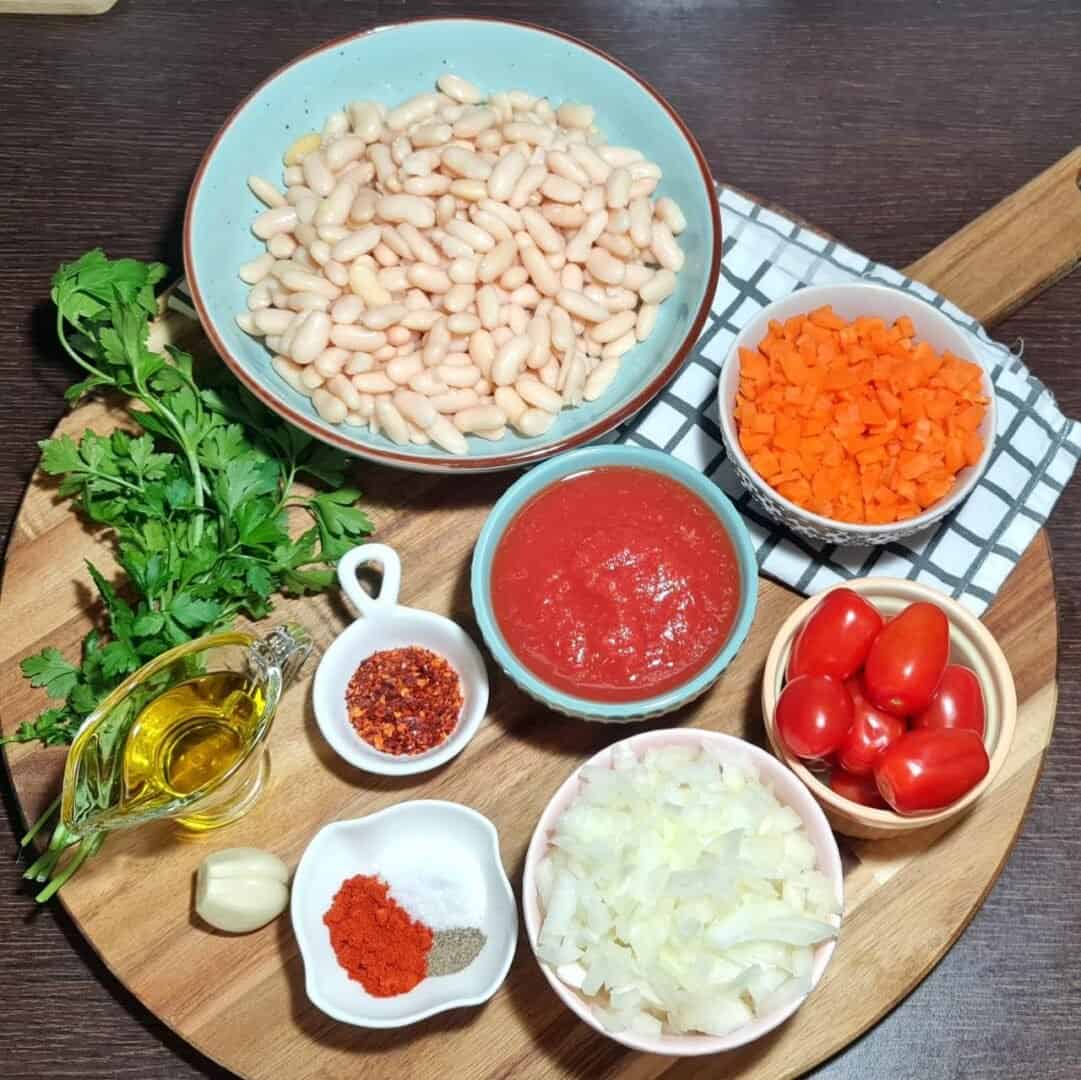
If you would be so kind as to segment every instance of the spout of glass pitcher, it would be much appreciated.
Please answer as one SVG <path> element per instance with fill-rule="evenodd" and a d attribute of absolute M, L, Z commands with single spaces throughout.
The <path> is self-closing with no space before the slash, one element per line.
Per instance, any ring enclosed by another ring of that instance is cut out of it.
<path fill-rule="evenodd" d="M 268 683 L 279 683 L 283 691 L 289 687 L 299 674 L 312 651 L 313 641 L 307 630 L 298 624 L 291 623 L 272 628 L 266 635 L 253 643 L 250 649 L 250 661 L 255 673 Z"/>

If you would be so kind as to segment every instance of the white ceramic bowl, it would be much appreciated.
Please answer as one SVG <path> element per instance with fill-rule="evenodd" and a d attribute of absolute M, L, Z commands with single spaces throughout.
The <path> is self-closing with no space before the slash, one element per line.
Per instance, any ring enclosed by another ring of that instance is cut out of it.
<path fill-rule="evenodd" d="M 498 835 L 492 823 L 477 811 L 452 802 L 420 800 L 401 803 L 360 819 L 332 823 L 317 832 L 302 856 L 292 884 L 291 920 L 304 964 L 307 994 L 312 1003 L 332 1018 L 366 1028 L 403 1027 L 449 1009 L 478 1005 L 489 999 L 504 981 L 516 948 L 518 923 L 515 899 L 501 861 Z M 335 957 L 323 919 L 343 881 L 373 863 L 377 865 L 382 852 L 394 852 L 397 857 L 415 843 L 419 858 L 436 844 L 441 855 L 453 854 L 456 859 L 473 861 L 486 885 L 487 917 L 482 928 L 488 939 L 476 959 L 466 969 L 453 975 L 425 979 L 409 992 L 389 998 L 373 997 L 348 976 Z"/>
<path fill-rule="evenodd" d="M 394 549 L 382 544 L 364 544 L 348 552 L 339 561 L 337 569 L 341 588 L 360 617 L 340 634 L 324 653 L 313 680 L 313 702 L 317 723 L 325 739 L 340 756 L 358 768 L 385 775 L 406 775 L 429 771 L 458 756 L 475 734 L 487 709 L 489 686 L 482 655 L 464 630 L 453 621 L 434 613 L 397 605 L 401 576 L 401 563 Z M 424 753 L 408 756 L 387 754 L 372 747 L 360 737 L 349 720 L 345 698 L 346 687 L 360 663 L 375 652 L 410 646 L 424 647 L 444 657 L 459 674 L 464 701 L 457 726 L 444 742 Z M 356 576 L 357 568 L 370 562 L 382 567 L 383 577 L 378 594 L 372 596 L 362 588 Z"/>
<path fill-rule="evenodd" d="M 926 341 L 939 352 L 946 349 L 977 364 L 965 332 L 945 314 L 913 294 L 884 285 L 861 281 L 803 288 L 767 306 L 746 324 L 734 341 L 720 375 L 718 405 L 721 431 L 726 453 L 744 486 L 766 514 L 803 536 L 836 544 L 881 545 L 916 533 L 942 519 L 968 497 L 990 462 L 996 428 L 996 411 L 994 389 L 988 373 L 984 371 L 984 392 L 990 402 L 979 431 L 985 446 L 978 464 L 962 469 L 950 493 L 921 514 L 893 525 L 861 525 L 833 520 L 807 510 L 786 499 L 761 479 L 739 444 L 733 412 L 739 383 L 739 348 L 756 348 L 766 335 L 770 320 L 782 321 L 827 304 L 848 321 L 862 316 L 877 316 L 889 323 L 905 315 L 912 319 L 918 340 Z"/>
<path fill-rule="evenodd" d="M 545 855 L 558 820 L 579 795 L 581 768 L 610 767 L 615 746 L 628 746 L 639 756 L 649 749 L 675 745 L 699 747 L 708 746 L 719 759 L 755 768 L 761 781 L 771 786 L 779 801 L 793 809 L 801 819 L 817 855 L 817 867 L 833 883 L 839 905 L 843 903 L 843 873 L 839 849 L 824 813 L 794 773 L 765 751 L 733 735 L 698 729 L 663 729 L 646 732 L 612 744 L 578 767 L 556 792 L 541 815 L 526 854 L 523 880 L 522 903 L 527 936 L 535 954 L 542 917 L 536 882 L 536 868 Z M 600 1024 L 587 1000 L 557 977 L 552 969 L 538 959 L 543 974 L 564 1004 L 595 1030 L 632 1049 L 669 1056 L 696 1056 L 721 1052 L 747 1044 L 777 1027 L 797 1010 L 806 997 L 764 1015 L 725 1036 L 663 1033 L 656 1038 L 625 1032 L 611 1033 Z M 820 981 L 837 945 L 834 939 L 816 946 L 812 976 L 812 990 Z"/>
<path fill-rule="evenodd" d="M 775 754 L 795 773 L 821 805 L 832 827 L 841 834 L 866 839 L 891 839 L 930 826 L 960 819 L 995 781 L 1008 759 L 1017 723 L 1017 698 L 1012 672 L 1000 646 L 985 625 L 959 603 L 938 590 L 908 580 L 887 578 L 862 578 L 837 586 L 855 590 L 889 619 L 913 602 L 931 602 L 942 609 L 949 621 L 951 663 L 969 667 L 979 678 L 985 705 L 985 744 L 990 760 L 989 770 L 981 781 L 959 800 L 940 810 L 910 815 L 860 805 L 838 795 L 800 759 L 789 752 L 776 731 L 775 706 L 782 690 L 792 644 L 800 628 L 822 600 L 823 594 L 808 598 L 781 625 L 766 657 L 762 687 L 762 709 L 767 738 Z"/>

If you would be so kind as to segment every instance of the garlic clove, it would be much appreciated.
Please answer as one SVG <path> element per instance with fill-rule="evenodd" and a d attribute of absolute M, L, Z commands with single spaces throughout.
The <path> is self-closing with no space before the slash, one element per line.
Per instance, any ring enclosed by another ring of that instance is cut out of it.
<path fill-rule="evenodd" d="M 208 855 L 200 865 L 197 875 L 195 909 L 200 918 L 217 929 L 232 933 L 246 933 L 264 926 L 280 915 L 289 904 L 288 869 L 280 859 L 268 853 L 250 849 L 229 849 Z"/>

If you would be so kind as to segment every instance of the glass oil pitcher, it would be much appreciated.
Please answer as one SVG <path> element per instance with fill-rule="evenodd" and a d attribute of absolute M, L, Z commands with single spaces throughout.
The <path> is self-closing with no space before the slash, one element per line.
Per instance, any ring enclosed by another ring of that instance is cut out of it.
<path fill-rule="evenodd" d="M 227 825 L 247 812 L 263 790 L 270 769 L 265 745 L 282 693 L 299 673 L 313 646 L 307 632 L 297 625 L 278 626 L 261 638 L 237 630 L 212 635 L 175 647 L 137 671 L 105 698 L 82 725 L 68 753 L 60 802 L 60 821 L 44 854 L 30 867 L 25 876 L 49 884 L 37 897 L 46 900 L 99 848 L 108 832 L 170 817 L 186 829 L 201 832 Z M 47 819 L 47 814 L 23 841 L 27 843 Z"/>

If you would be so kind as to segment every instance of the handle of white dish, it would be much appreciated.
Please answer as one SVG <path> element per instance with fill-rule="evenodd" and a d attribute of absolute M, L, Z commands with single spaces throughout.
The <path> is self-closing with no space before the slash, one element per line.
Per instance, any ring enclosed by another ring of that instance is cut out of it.
<path fill-rule="evenodd" d="M 377 542 L 358 546 L 342 556 L 337 565 L 337 574 L 342 590 L 355 609 L 363 616 L 370 618 L 388 610 L 397 604 L 401 578 L 401 563 L 398 555 L 391 547 Z M 382 580 L 376 595 L 371 595 L 361 586 L 357 576 L 358 568 L 367 564 L 377 564 L 382 571 Z"/>

